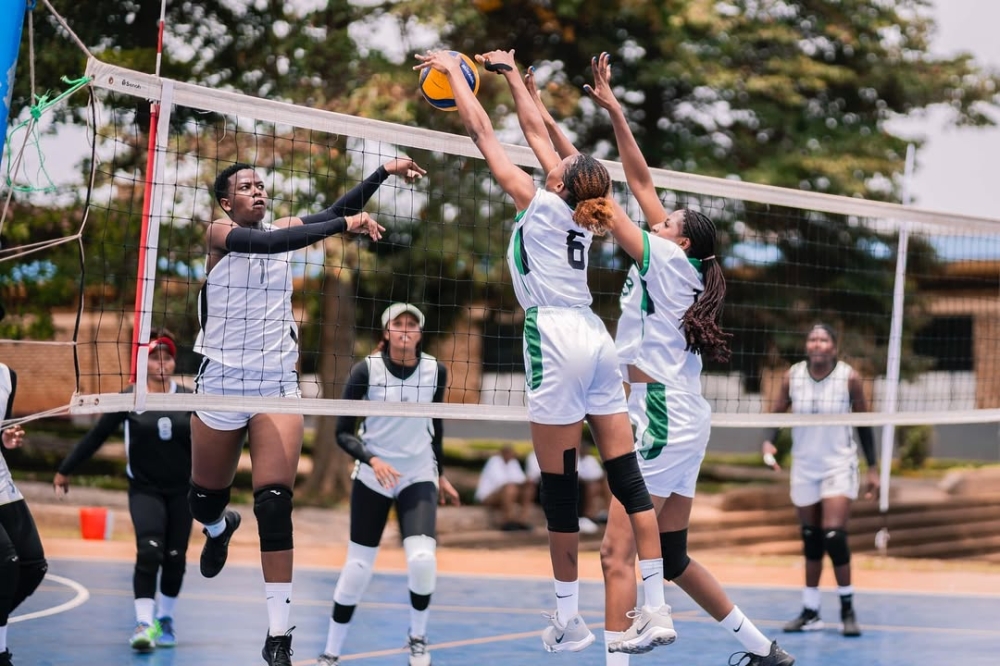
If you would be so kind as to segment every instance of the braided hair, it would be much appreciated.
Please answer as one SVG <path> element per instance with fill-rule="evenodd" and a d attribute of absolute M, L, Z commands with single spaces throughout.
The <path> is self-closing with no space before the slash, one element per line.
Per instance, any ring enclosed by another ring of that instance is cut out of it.
<path fill-rule="evenodd" d="M 602 236 L 611 225 L 614 214 L 612 203 L 608 197 L 611 186 L 611 178 L 606 168 L 596 159 L 589 155 L 581 154 L 567 165 L 563 174 L 563 183 L 565 187 L 567 204 L 574 209 L 573 219 L 576 224 L 598 236 Z"/>
<path fill-rule="evenodd" d="M 706 356 L 713 361 L 728 362 L 731 355 L 729 344 L 732 334 L 722 331 L 719 325 L 726 292 L 726 285 L 721 266 L 715 256 L 716 228 L 712 220 L 702 213 L 684 208 L 683 223 L 683 235 L 691 241 L 687 253 L 689 257 L 700 260 L 704 289 L 685 313 L 682 320 L 688 351 Z"/>

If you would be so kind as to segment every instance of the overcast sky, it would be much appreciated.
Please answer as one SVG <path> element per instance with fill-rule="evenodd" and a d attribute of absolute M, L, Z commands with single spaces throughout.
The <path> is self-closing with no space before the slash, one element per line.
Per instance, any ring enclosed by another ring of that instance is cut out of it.
<path fill-rule="evenodd" d="M 928 113 L 924 118 L 894 125 L 894 128 L 926 137 L 927 142 L 917 155 L 918 166 L 912 185 L 915 205 L 922 208 L 1000 219 L 1000 128 L 982 129 L 946 129 L 947 114 L 940 111 Z M 997 35 L 997 28 L 1000 24 L 1000 0 L 934 0 L 938 34 L 932 48 L 936 53 L 951 54 L 961 51 L 971 52 L 979 63 L 1000 70 L 1000 39 Z"/>

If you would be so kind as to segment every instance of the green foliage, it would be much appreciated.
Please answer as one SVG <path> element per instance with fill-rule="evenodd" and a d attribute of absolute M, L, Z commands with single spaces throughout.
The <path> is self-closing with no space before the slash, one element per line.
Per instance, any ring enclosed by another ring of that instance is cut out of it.
<path fill-rule="evenodd" d="M 933 427 L 926 425 L 918 426 L 904 426 L 896 428 L 896 437 L 900 466 L 903 470 L 919 470 L 925 467 L 931 454 L 934 440 L 934 432 Z"/>

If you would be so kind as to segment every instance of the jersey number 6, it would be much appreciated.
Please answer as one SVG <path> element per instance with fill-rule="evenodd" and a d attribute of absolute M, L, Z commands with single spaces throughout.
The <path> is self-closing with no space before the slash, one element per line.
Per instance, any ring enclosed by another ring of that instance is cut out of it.
<path fill-rule="evenodd" d="M 586 234 L 573 230 L 569 230 L 567 236 L 567 257 L 569 266 L 577 270 L 586 270 L 585 245 L 577 239 L 582 237 Z"/>

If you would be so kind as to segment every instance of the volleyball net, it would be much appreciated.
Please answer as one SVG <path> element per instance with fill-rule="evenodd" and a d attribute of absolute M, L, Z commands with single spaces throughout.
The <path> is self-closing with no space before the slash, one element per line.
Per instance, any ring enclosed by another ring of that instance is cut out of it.
<path fill-rule="evenodd" d="M 25 253 L 8 241 L 0 257 L 0 284 L 9 315 L 0 329 L 5 357 L 36 367 L 47 398 L 77 413 L 157 409 L 417 416 L 508 421 L 526 421 L 522 323 L 504 256 L 516 211 L 466 136 L 348 116 L 160 78 L 90 59 L 87 70 L 92 99 L 89 131 L 46 148 L 51 171 L 54 156 L 75 175 L 61 185 L 64 195 L 17 195 L 5 210 L 9 222 L 31 217 L 57 230 L 79 226 L 80 259 L 72 243 Z M 1000 421 L 1000 279 L 1000 222 L 873 201 L 653 169 L 667 209 L 689 206 L 714 219 L 721 237 L 718 252 L 729 286 L 722 327 L 734 335 L 730 364 L 706 364 L 702 382 L 717 427 L 757 427 L 831 423 L 880 426 Z M 289 266 L 294 282 L 293 308 L 299 331 L 301 400 L 146 393 L 147 345 L 152 333 L 166 327 L 178 338 L 178 381 L 192 386 L 200 359 L 191 351 L 198 329 L 197 295 L 205 278 L 205 232 L 209 221 L 222 216 L 212 192 L 215 175 L 236 161 L 254 164 L 270 195 L 270 218 L 318 212 L 389 159 L 407 154 L 429 171 L 412 185 L 390 176 L 365 208 L 388 230 L 379 243 L 339 235 L 295 253 Z M 412 302 L 426 314 L 423 349 L 448 366 L 449 388 L 445 404 L 355 402 L 339 400 L 350 366 L 373 350 L 381 334 L 381 314 L 390 302 Z M 838 330 L 840 356 L 862 373 L 872 407 L 869 413 L 836 415 L 767 413 L 787 367 L 804 358 L 805 334 L 818 321 Z M 629 258 L 608 238 L 594 239 L 588 276 L 596 310 L 614 334 Z M 499 130 L 511 159 L 542 180 L 537 163 L 518 135 Z M 617 162 L 607 161 L 616 195 L 634 221 L 642 218 Z M 119 393 L 134 380 L 134 393 Z"/>

